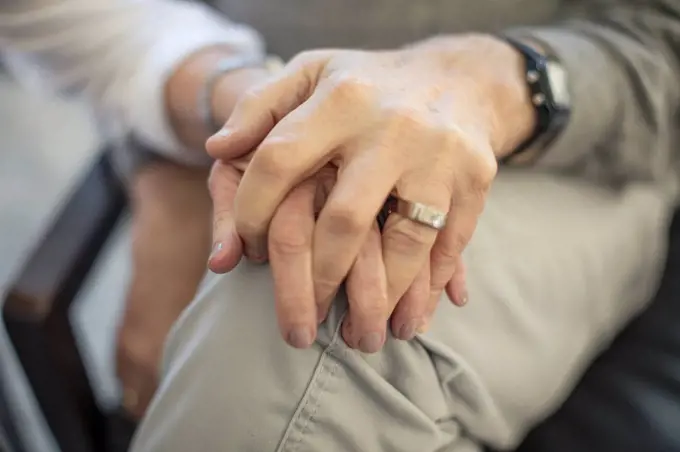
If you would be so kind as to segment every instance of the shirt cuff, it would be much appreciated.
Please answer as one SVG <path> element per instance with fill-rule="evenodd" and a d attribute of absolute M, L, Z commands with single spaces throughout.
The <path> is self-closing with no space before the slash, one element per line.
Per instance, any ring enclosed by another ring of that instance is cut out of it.
<path fill-rule="evenodd" d="M 535 166 L 557 169 L 565 169 L 577 165 L 590 157 L 596 147 L 603 143 L 616 118 L 619 105 L 617 70 L 612 69 L 614 63 L 609 55 L 592 39 L 582 33 L 566 28 L 521 28 L 509 30 L 505 34 L 514 38 L 532 41 L 543 46 L 560 60 L 566 71 L 568 87 L 571 101 L 571 112 L 569 121 L 565 128 L 535 162 Z"/>
<path fill-rule="evenodd" d="M 161 39 L 155 39 L 146 55 L 145 60 L 130 82 L 129 98 L 125 105 L 129 108 L 127 121 L 134 136 L 143 143 L 165 157 L 188 165 L 205 165 L 212 162 L 208 155 L 186 147 L 179 142 L 170 123 L 165 103 L 165 85 L 168 79 L 180 64 L 191 54 L 205 47 L 222 44 L 227 45 L 237 53 L 251 55 L 256 57 L 264 55 L 262 42 L 255 32 L 246 27 L 219 20 L 214 13 L 206 8 L 186 12 L 190 17 L 183 17 L 181 22 L 177 22 L 178 27 L 167 27 Z"/>

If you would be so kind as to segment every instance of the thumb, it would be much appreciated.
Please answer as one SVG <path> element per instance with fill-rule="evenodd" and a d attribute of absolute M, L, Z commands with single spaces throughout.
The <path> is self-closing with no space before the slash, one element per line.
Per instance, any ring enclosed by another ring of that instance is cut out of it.
<path fill-rule="evenodd" d="M 301 105 L 313 92 L 316 78 L 315 74 L 319 72 L 326 60 L 315 52 L 308 52 L 296 58 L 275 76 L 245 92 L 240 98 L 227 122 L 220 131 L 208 139 L 206 146 L 208 154 L 215 159 L 230 160 L 241 156 L 255 149 L 281 119 Z"/>
<path fill-rule="evenodd" d="M 215 273 L 225 273 L 233 269 L 239 262 L 243 253 L 243 244 L 236 230 L 233 215 L 234 201 L 241 178 L 241 173 L 233 166 L 217 160 L 213 165 L 208 183 L 210 193 L 213 203 L 213 247 L 208 262 L 208 268 Z"/>

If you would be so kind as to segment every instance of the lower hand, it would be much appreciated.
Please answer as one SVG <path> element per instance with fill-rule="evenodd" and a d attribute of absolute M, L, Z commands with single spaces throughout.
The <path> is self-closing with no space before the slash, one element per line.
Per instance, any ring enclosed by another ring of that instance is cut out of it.
<path fill-rule="evenodd" d="M 336 181 L 336 168 L 327 166 L 294 188 L 277 209 L 269 229 L 268 240 L 268 255 L 273 275 L 276 297 L 275 301 L 280 330 L 285 340 L 294 347 L 305 348 L 311 345 L 315 336 L 315 323 L 321 320 L 314 306 L 299 301 L 313 297 L 313 283 L 309 277 L 309 271 L 299 271 L 311 267 L 313 234 L 315 221 Z M 350 307 L 348 315 L 343 322 L 342 335 L 349 346 L 368 353 L 378 351 L 385 340 L 381 329 L 376 332 L 375 322 L 381 322 L 381 317 L 372 315 L 374 309 L 385 309 L 388 305 L 387 284 L 382 253 L 381 234 L 375 221 L 348 275 L 346 286 Z M 224 273 L 234 268 L 241 258 L 243 248 L 234 223 L 234 200 L 242 175 L 252 154 L 227 164 L 218 160 L 213 166 L 209 180 L 209 186 L 214 207 L 213 235 L 217 239 L 209 261 L 209 268 L 216 273 Z M 400 303 L 392 317 L 392 328 L 398 338 L 407 340 L 424 331 L 436 308 L 438 298 L 428 297 L 430 276 L 429 262 L 426 263 L 403 298 L 428 301 L 419 307 L 421 320 L 418 324 L 408 323 L 413 314 L 410 310 L 411 302 Z M 461 260 L 456 267 L 456 273 L 447 286 L 453 300 L 464 290 L 464 267 Z"/>

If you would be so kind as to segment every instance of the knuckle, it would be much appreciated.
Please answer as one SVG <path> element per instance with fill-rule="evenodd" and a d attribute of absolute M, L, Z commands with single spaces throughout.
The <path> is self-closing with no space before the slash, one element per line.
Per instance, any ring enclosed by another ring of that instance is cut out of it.
<path fill-rule="evenodd" d="M 313 53 L 315 51 L 306 50 L 308 51 L 302 51 L 297 54 L 290 59 L 287 65 L 289 67 L 296 67 L 305 66 L 308 62 L 314 58 Z"/>
<path fill-rule="evenodd" d="M 412 106 L 398 106 L 389 108 L 383 112 L 385 136 L 388 144 L 408 144 L 410 149 L 415 145 L 438 150 L 450 155 L 449 150 L 456 147 L 457 138 L 454 131 L 426 112 Z"/>
<path fill-rule="evenodd" d="M 338 235 L 343 236 L 356 234 L 362 232 L 367 226 L 366 222 L 361 216 L 356 207 L 349 203 L 334 203 L 327 206 L 327 227 L 329 232 L 333 235 Z"/>
<path fill-rule="evenodd" d="M 469 177 L 467 182 L 472 190 L 483 193 L 487 192 L 496 176 L 498 169 L 498 164 L 492 151 L 486 147 L 482 147 L 477 143 L 462 136 L 458 136 L 458 146 L 467 156 L 466 162 L 469 169 L 468 173 Z"/>
<path fill-rule="evenodd" d="M 396 252 L 407 253 L 431 245 L 431 238 L 423 230 L 422 226 L 416 224 L 410 221 L 400 221 L 397 225 L 387 232 L 384 237 L 386 247 L 393 248 Z"/>
<path fill-rule="evenodd" d="M 438 127 L 438 136 L 441 147 L 446 150 L 448 155 L 453 155 L 453 151 L 459 149 L 461 146 L 461 140 L 458 129 L 449 125 Z"/>
<path fill-rule="evenodd" d="M 369 104 L 372 88 L 367 84 L 362 82 L 356 78 L 348 75 L 336 75 L 329 80 L 331 84 L 330 93 L 330 98 L 333 102 L 337 102 L 341 104 L 355 105 L 360 104 Z"/>
<path fill-rule="evenodd" d="M 454 237 L 453 245 L 445 246 L 437 246 L 433 247 L 432 252 L 432 261 L 436 263 L 437 266 L 447 266 L 452 264 L 456 262 L 459 256 L 460 250 L 459 245 L 461 245 L 460 240 Z M 456 234 L 457 237 L 460 234 Z"/>
<path fill-rule="evenodd" d="M 473 187 L 480 191 L 486 192 L 490 187 L 497 173 L 497 163 L 495 159 L 486 158 L 485 156 L 481 156 L 476 159 L 476 171 L 474 171 L 474 175 L 471 182 Z"/>
<path fill-rule="evenodd" d="M 342 281 L 347 275 L 349 269 L 339 264 L 335 259 L 327 257 L 314 259 L 313 266 L 313 279 L 315 288 L 315 292 L 319 301 L 331 302 L 327 299 L 329 294 L 334 294 Z"/>
<path fill-rule="evenodd" d="M 363 303 L 359 302 L 359 303 L 350 304 L 350 311 L 353 318 L 353 323 L 358 324 L 372 324 L 379 321 L 382 322 L 388 317 L 388 304 L 386 298 L 384 300 L 380 299 L 370 298 L 367 296 Z"/>
<path fill-rule="evenodd" d="M 464 195 L 467 201 L 471 201 L 475 203 L 483 203 L 487 193 L 489 192 L 493 179 L 494 178 L 486 174 L 474 173 L 469 178 L 467 182 L 467 191 Z"/>
<path fill-rule="evenodd" d="M 251 171 L 255 172 L 266 178 L 270 181 L 285 178 L 286 176 L 297 175 L 300 169 L 299 159 L 293 158 L 292 154 L 294 149 L 294 145 L 290 140 L 278 138 L 269 138 L 259 146 L 251 163 Z"/>
<path fill-rule="evenodd" d="M 259 105 L 262 101 L 264 85 L 252 87 L 243 92 L 239 97 L 238 101 L 241 106 L 246 108 L 250 108 Z"/>
<path fill-rule="evenodd" d="M 289 67 L 296 68 L 304 67 L 315 63 L 321 61 L 325 60 L 329 57 L 330 53 L 328 50 L 322 49 L 315 49 L 311 50 L 306 50 L 299 53 L 292 58 L 291 59 L 288 64 Z"/>
<path fill-rule="evenodd" d="M 393 129 L 402 132 L 428 133 L 432 132 L 433 128 L 426 116 L 420 113 L 413 107 L 399 107 L 388 109 L 386 114 L 386 118 L 389 126 Z"/>
<path fill-rule="evenodd" d="M 448 254 L 446 257 L 455 260 L 466 247 L 469 241 L 468 236 L 458 231 L 454 231 L 456 232 L 452 232 L 451 247 L 441 247 L 446 249 L 449 251 L 442 251 Z"/>
<path fill-rule="evenodd" d="M 269 234 L 269 250 L 271 254 L 282 255 L 295 255 L 307 252 L 311 249 L 311 236 L 300 231 L 295 231 L 294 228 L 280 228 L 273 224 Z"/>
<path fill-rule="evenodd" d="M 388 305 L 387 292 L 383 289 L 379 276 L 371 274 L 369 269 L 362 269 L 355 267 L 357 271 L 366 270 L 362 276 L 351 278 L 351 286 L 350 290 L 351 298 L 349 300 L 352 312 L 356 311 L 361 315 L 382 317 L 388 315 Z"/>

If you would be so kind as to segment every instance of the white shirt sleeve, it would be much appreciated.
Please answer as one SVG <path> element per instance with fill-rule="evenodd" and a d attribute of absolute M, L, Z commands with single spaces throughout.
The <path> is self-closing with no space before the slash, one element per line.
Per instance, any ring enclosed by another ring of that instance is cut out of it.
<path fill-rule="evenodd" d="M 11 52 L 30 62 L 41 72 L 41 78 L 59 90 L 84 95 L 106 114 L 112 115 L 141 140 L 155 149 L 181 160 L 190 160 L 195 153 L 184 149 L 175 136 L 168 119 L 164 103 L 164 86 L 167 79 L 182 60 L 198 49 L 215 44 L 227 44 L 238 52 L 257 56 L 263 54 L 263 45 L 258 35 L 247 27 L 229 22 L 204 5 L 181 0 L 22 0 L 0 2 L 0 49 Z"/>

